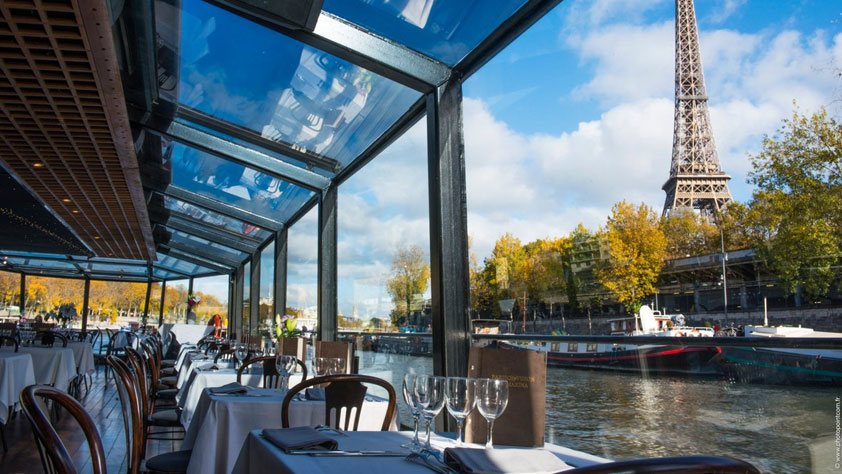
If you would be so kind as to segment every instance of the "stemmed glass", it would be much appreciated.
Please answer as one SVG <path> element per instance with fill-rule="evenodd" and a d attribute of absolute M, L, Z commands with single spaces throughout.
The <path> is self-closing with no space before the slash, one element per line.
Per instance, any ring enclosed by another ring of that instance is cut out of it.
<path fill-rule="evenodd" d="M 330 358 L 328 364 L 327 374 L 330 375 L 342 374 L 345 373 L 346 364 L 345 363 L 345 359 L 339 358 Z"/>
<path fill-rule="evenodd" d="M 314 375 L 317 377 L 325 375 L 328 375 L 328 372 L 331 365 L 330 359 L 323 357 L 315 357 L 313 360 L 313 367 Z"/>
<path fill-rule="evenodd" d="M 277 370 L 280 377 L 280 389 L 287 390 L 289 389 L 289 381 L 291 374 L 294 369 L 297 362 L 295 356 L 285 355 L 277 355 L 275 361 Z"/>
<path fill-rule="evenodd" d="M 235 345 L 235 351 L 234 353 L 235 357 L 238 361 L 241 367 L 248 354 L 248 346 L 243 343 L 239 343 Z"/>
<path fill-rule="evenodd" d="M 416 379 L 415 390 L 421 412 L 424 417 L 426 424 L 426 438 L 425 449 L 430 450 L 431 425 L 433 420 L 442 410 L 445 400 L 445 378 L 439 376 L 421 375 Z"/>
<path fill-rule="evenodd" d="M 508 402 L 508 383 L 506 380 L 494 379 L 480 379 L 477 381 L 476 394 L 476 404 L 480 414 L 488 421 L 488 428 L 486 448 L 493 448 L 492 436 L 494 422 L 504 411 Z"/>
<path fill-rule="evenodd" d="M 404 376 L 402 386 L 402 394 L 405 402 L 414 420 L 414 437 L 411 442 L 402 444 L 401 447 L 409 449 L 414 452 L 419 451 L 421 447 L 418 437 L 419 426 L 419 422 L 421 414 L 420 408 L 415 390 L 415 385 L 419 376 L 413 373 L 409 373 Z"/>
<path fill-rule="evenodd" d="M 476 404 L 475 392 L 476 380 L 463 377 L 448 377 L 446 380 L 445 392 L 446 396 L 446 406 L 447 410 L 457 421 L 457 445 L 462 446 L 464 437 L 463 428 L 464 421 L 471 412 Z"/>
<path fill-rule="evenodd" d="M 211 344 L 208 349 L 207 354 L 208 358 L 212 360 L 216 357 L 219 351 L 219 346 L 216 344 Z"/>

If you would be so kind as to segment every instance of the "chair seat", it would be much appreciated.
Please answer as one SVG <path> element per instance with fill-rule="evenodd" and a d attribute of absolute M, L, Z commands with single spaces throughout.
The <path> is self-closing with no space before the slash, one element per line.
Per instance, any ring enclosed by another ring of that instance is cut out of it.
<path fill-rule="evenodd" d="M 163 377 L 159 379 L 159 384 L 171 387 L 176 386 L 178 377 L 174 376 L 170 376 L 168 377 Z"/>
<path fill-rule="evenodd" d="M 178 410 L 164 410 L 158 411 L 150 415 L 148 419 L 149 423 L 158 426 L 180 426 Z"/>
<path fill-rule="evenodd" d="M 155 394 L 156 399 L 175 399 L 176 395 L 177 395 L 179 390 L 174 388 L 165 388 L 158 390 Z"/>
<path fill-rule="evenodd" d="M 172 376 L 176 374 L 175 368 L 171 367 L 169 368 L 164 368 L 160 370 L 160 374 L 163 376 Z"/>
<path fill-rule="evenodd" d="M 175 365 L 176 361 L 177 360 L 171 359 L 166 359 L 161 361 L 161 366 L 165 368 L 172 367 Z"/>
<path fill-rule="evenodd" d="M 146 460 L 146 467 L 149 471 L 165 473 L 181 473 L 186 472 L 189 463 L 192 450 L 184 450 L 158 455 L 150 458 Z"/>

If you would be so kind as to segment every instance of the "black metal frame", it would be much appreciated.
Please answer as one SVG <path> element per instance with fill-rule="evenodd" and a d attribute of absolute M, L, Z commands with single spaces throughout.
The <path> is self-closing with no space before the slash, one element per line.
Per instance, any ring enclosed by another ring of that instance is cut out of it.
<path fill-rule="evenodd" d="M 282 314 L 286 314 L 287 267 L 288 260 L 288 230 L 285 228 L 275 234 L 275 249 L 274 280 L 273 291 L 274 295 L 273 304 L 273 315 Z"/>
<path fill-rule="evenodd" d="M 338 192 L 337 187 L 332 186 L 323 192 L 319 203 L 318 236 L 318 269 L 317 273 L 318 289 L 318 331 L 319 339 L 323 341 L 336 341 L 337 329 L 337 314 L 338 302 L 337 283 L 337 200 Z"/>
<path fill-rule="evenodd" d="M 190 222 L 183 221 L 178 218 L 173 218 L 163 222 L 158 223 L 164 226 L 184 233 L 193 236 L 198 237 L 223 246 L 245 253 L 254 253 L 260 245 L 250 245 L 240 240 L 220 233 L 205 226 L 198 226 Z"/>
<path fill-rule="evenodd" d="M 226 203 L 174 186 L 168 186 L 166 190 L 160 191 L 160 194 L 168 196 L 201 208 L 245 222 L 271 231 L 276 231 L 283 228 L 283 223 L 242 209 Z"/>

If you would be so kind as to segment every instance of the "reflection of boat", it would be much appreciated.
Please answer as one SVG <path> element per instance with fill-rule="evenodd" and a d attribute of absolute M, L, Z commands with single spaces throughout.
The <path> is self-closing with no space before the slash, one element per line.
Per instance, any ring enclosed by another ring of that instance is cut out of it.
<path fill-rule="evenodd" d="M 547 366 L 655 373 L 676 374 L 721 375 L 721 371 L 713 360 L 719 353 L 718 348 L 663 345 L 646 345 L 564 342 L 528 343 L 527 344 L 501 343 L 501 347 L 537 350 L 547 352 Z M 611 319 L 611 335 L 674 337 L 686 336 L 713 337 L 713 330 L 709 328 L 688 327 L 681 325 L 675 325 L 672 318 L 654 313 L 648 306 L 642 306 L 638 317 Z M 677 321 L 683 321 L 683 317 Z"/>
<path fill-rule="evenodd" d="M 731 378 L 737 381 L 744 382 L 778 384 L 819 384 L 842 385 L 842 350 L 769 348 L 749 347 L 722 347 L 721 369 Z M 842 338 L 842 333 L 815 331 L 809 328 L 793 327 L 746 326 L 745 331 L 746 340 L 799 337 L 826 338 Z"/>

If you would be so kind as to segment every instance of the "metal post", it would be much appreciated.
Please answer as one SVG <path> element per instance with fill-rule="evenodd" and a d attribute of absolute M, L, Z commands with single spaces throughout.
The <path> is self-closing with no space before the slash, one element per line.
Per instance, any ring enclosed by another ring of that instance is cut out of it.
<path fill-rule="evenodd" d="M 143 319 L 148 325 L 148 317 L 150 304 L 151 294 L 151 286 L 152 282 L 150 278 L 147 283 L 147 289 L 145 297 Z"/>
<path fill-rule="evenodd" d="M 244 265 L 238 266 L 235 274 L 234 297 L 234 325 L 235 333 L 241 341 L 243 333 L 243 304 L 244 282 Z"/>
<path fill-rule="evenodd" d="M 89 278 L 85 278 L 83 297 L 82 312 L 82 322 L 81 331 L 83 336 L 86 335 L 88 318 L 89 307 L 89 303 L 90 287 L 91 282 Z"/>
<path fill-rule="evenodd" d="M 255 252 L 252 256 L 250 282 L 250 293 L 249 297 L 250 303 L 248 319 L 249 336 L 254 336 L 258 335 L 259 321 L 260 278 L 260 254 Z"/>
<path fill-rule="evenodd" d="M 721 227 L 720 230 L 721 241 L 722 263 L 722 279 L 724 302 L 724 312 L 725 324 L 727 325 L 729 321 L 728 314 L 728 305 L 727 284 L 726 263 L 727 259 L 727 255 L 725 251 L 724 242 L 724 233 Z"/>
<path fill-rule="evenodd" d="M 193 294 L 194 284 L 194 278 L 190 277 L 188 281 L 188 298 Z M 185 323 L 189 323 L 189 314 L 192 309 L 189 305 L 189 303 L 186 304 L 188 304 L 187 308 L 187 312 L 185 314 Z"/>
<path fill-rule="evenodd" d="M 233 329 L 234 328 L 233 324 L 235 311 L 234 312 L 235 290 L 235 274 L 228 274 L 229 278 L 228 293 L 228 307 L 227 316 L 228 324 L 227 331 L 229 336 L 235 332 Z"/>
<path fill-rule="evenodd" d="M 273 303 L 274 307 L 272 316 L 279 314 L 283 316 L 286 312 L 287 260 L 288 256 L 288 230 L 285 228 L 276 233 L 275 240 L 274 290 L 274 294 Z"/>
<path fill-rule="evenodd" d="M 160 307 L 159 314 L 159 327 L 163 326 L 163 319 L 165 303 L 166 284 L 166 280 L 162 280 L 161 283 L 162 286 L 161 291 Z"/>
<path fill-rule="evenodd" d="M 452 78 L 426 97 L 426 109 L 428 140 L 428 166 L 430 241 L 432 331 L 433 345 L 433 367 L 435 375 L 446 376 L 466 376 L 468 366 L 468 354 L 470 346 L 469 275 L 465 164 L 462 116 L 462 86 L 460 77 Z"/>
<path fill-rule="evenodd" d="M 26 301 L 26 292 L 25 294 L 26 286 L 26 274 L 21 272 L 20 283 L 20 310 L 19 308 L 20 317 L 23 317 Z"/>
<path fill-rule="evenodd" d="M 319 339 L 323 341 L 335 341 L 337 334 L 337 311 L 338 305 L 337 282 L 337 187 L 330 186 L 322 193 L 319 205 L 318 252 L 318 331 Z"/>

